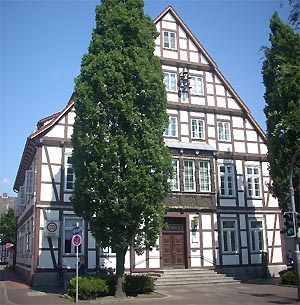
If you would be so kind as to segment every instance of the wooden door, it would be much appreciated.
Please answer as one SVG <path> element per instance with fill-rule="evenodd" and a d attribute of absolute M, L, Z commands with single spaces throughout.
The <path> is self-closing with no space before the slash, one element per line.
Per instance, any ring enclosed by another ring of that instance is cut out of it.
<path fill-rule="evenodd" d="M 163 233 L 162 238 L 162 250 L 163 266 L 167 268 L 169 267 L 172 268 L 183 268 L 185 267 L 184 234 L 185 233 Z"/>

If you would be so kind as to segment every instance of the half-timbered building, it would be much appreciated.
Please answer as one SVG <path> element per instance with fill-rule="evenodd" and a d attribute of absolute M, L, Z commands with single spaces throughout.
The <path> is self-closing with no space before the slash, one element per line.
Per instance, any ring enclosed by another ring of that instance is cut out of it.
<path fill-rule="evenodd" d="M 158 248 L 138 256 L 133 249 L 128 249 L 125 266 L 127 270 L 136 271 L 159 270 L 169 268 L 209 268 L 240 277 L 260 274 L 262 267 L 267 267 L 270 274 L 277 274 L 285 261 L 281 228 L 281 216 L 277 200 L 270 194 L 267 185 L 270 181 L 266 159 L 267 150 L 265 133 L 257 123 L 244 103 L 220 71 L 214 61 L 172 7 L 167 7 L 154 21 L 160 34 L 156 41 L 155 54 L 160 57 L 167 92 L 169 125 L 164 134 L 165 142 L 170 150 L 175 173 L 171 180 L 172 191 L 166 199 L 166 209 L 165 220 L 169 226 L 161 231 Z M 36 130 L 27 139 L 14 186 L 19 198 L 16 210 L 18 218 L 16 268 L 31 282 L 44 274 L 53 272 L 55 265 L 64 265 L 74 270 L 76 264 L 75 247 L 71 242 L 74 230 L 82 236 L 82 243 L 79 247 L 79 253 L 85 257 L 90 272 L 107 256 L 114 265 L 115 257 L 112 249 L 100 249 L 88 229 L 88 224 L 74 214 L 70 198 L 73 190 L 74 174 L 71 161 L 72 151 L 71 138 L 75 116 L 73 95 L 63 110 L 39 121 Z"/>

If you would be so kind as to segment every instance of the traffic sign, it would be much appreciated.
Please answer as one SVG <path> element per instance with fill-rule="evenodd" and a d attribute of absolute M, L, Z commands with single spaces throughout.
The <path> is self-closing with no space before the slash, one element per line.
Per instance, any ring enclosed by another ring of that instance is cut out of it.
<path fill-rule="evenodd" d="M 48 222 L 47 227 L 47 229 L 49 233 L 55 233 L 57 231 L 58 227 L 56 223 L 52 221 L 50 222 Z"/>
<path fill-rule="evenodd" d="M 72 230 L 73 234 L 74 235 L 79 235 L 80 231 L 80 227 L 78 226 L 75 227 L 74 226 Z"/>
<path fill-rule="evenodd" d="M 72 244 L 77 247 L 81 245 L 82 241 L 82 237 L 79 235 L 74 235 L 72 238 Z"/>

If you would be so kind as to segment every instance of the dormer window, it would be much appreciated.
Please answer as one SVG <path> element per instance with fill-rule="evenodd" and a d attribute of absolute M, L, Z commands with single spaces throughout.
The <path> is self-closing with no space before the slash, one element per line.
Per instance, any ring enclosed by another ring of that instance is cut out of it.
<path fill-rule="evenodd" d="M 174 32 L 164 31 L 163 34 L 163 44 L 164 48 L 169 49 L 176 50 L 176 33 Z"/>

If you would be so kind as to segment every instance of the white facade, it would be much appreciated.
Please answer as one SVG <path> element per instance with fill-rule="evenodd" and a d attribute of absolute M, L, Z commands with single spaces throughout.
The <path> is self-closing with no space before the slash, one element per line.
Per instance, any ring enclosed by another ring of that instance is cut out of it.
<path fill-rule="evenodd" d="M 239 274 L 239 270 L 257 270 L 267 263 L 270 274 L 276 274 L 283 264 L 285 259 L 282 249 L 281 216 L 277 200 L 270 195 L 267 185 L 270 181 L 266 159 L 266 136 L 250 114 L 249 110 L 218 69 L 213 60 L 172 8 L 169 7 L 154 20 L 160 35 L 156 40 L 155 54 L 160 57 L 166 84 L 170 124 L 165 133 L 165 141 L 170 150 L 177 174 L 172 181 L 173 192 L 166 199 L 167 208 L 166 220 L 170 229 L 162 231 L 158 242 L 160 248 L 137 256 L 131 248 L 126 255 L 125 268 L 140 271 L 169 268 L 212 268 L 222 270 L 230 274 Z M 36 132 L 27 140 L 14 188 L 19 191 L 17 268 L 30 278 L 34 274 L 53 270 L 55 264 L 64 264 L 71 269 L 75 267 L 75 249 L 70 242 L 73 228 L 79 221 L 83 242 L 80 248 L 80 254 L 85 255 L 90 272 L 106 257 L 115 265 L 115 256 L 111 249 L 99 249 L 88 229 L 88 224 L 74 214 L 70 200 L 74 176 L 68 157 L 72 155 L 71 138 L 75 116 L 72 96 L 65 109 L 55 115 L 40 121 Z M 180 74 L 185 70 L 189 75 L 191 88 L 188 95 L 178 93 L 178 82 Z M 51 233 L 47 228 L 49 222 L 57 226 L 57 230 Z"/>

